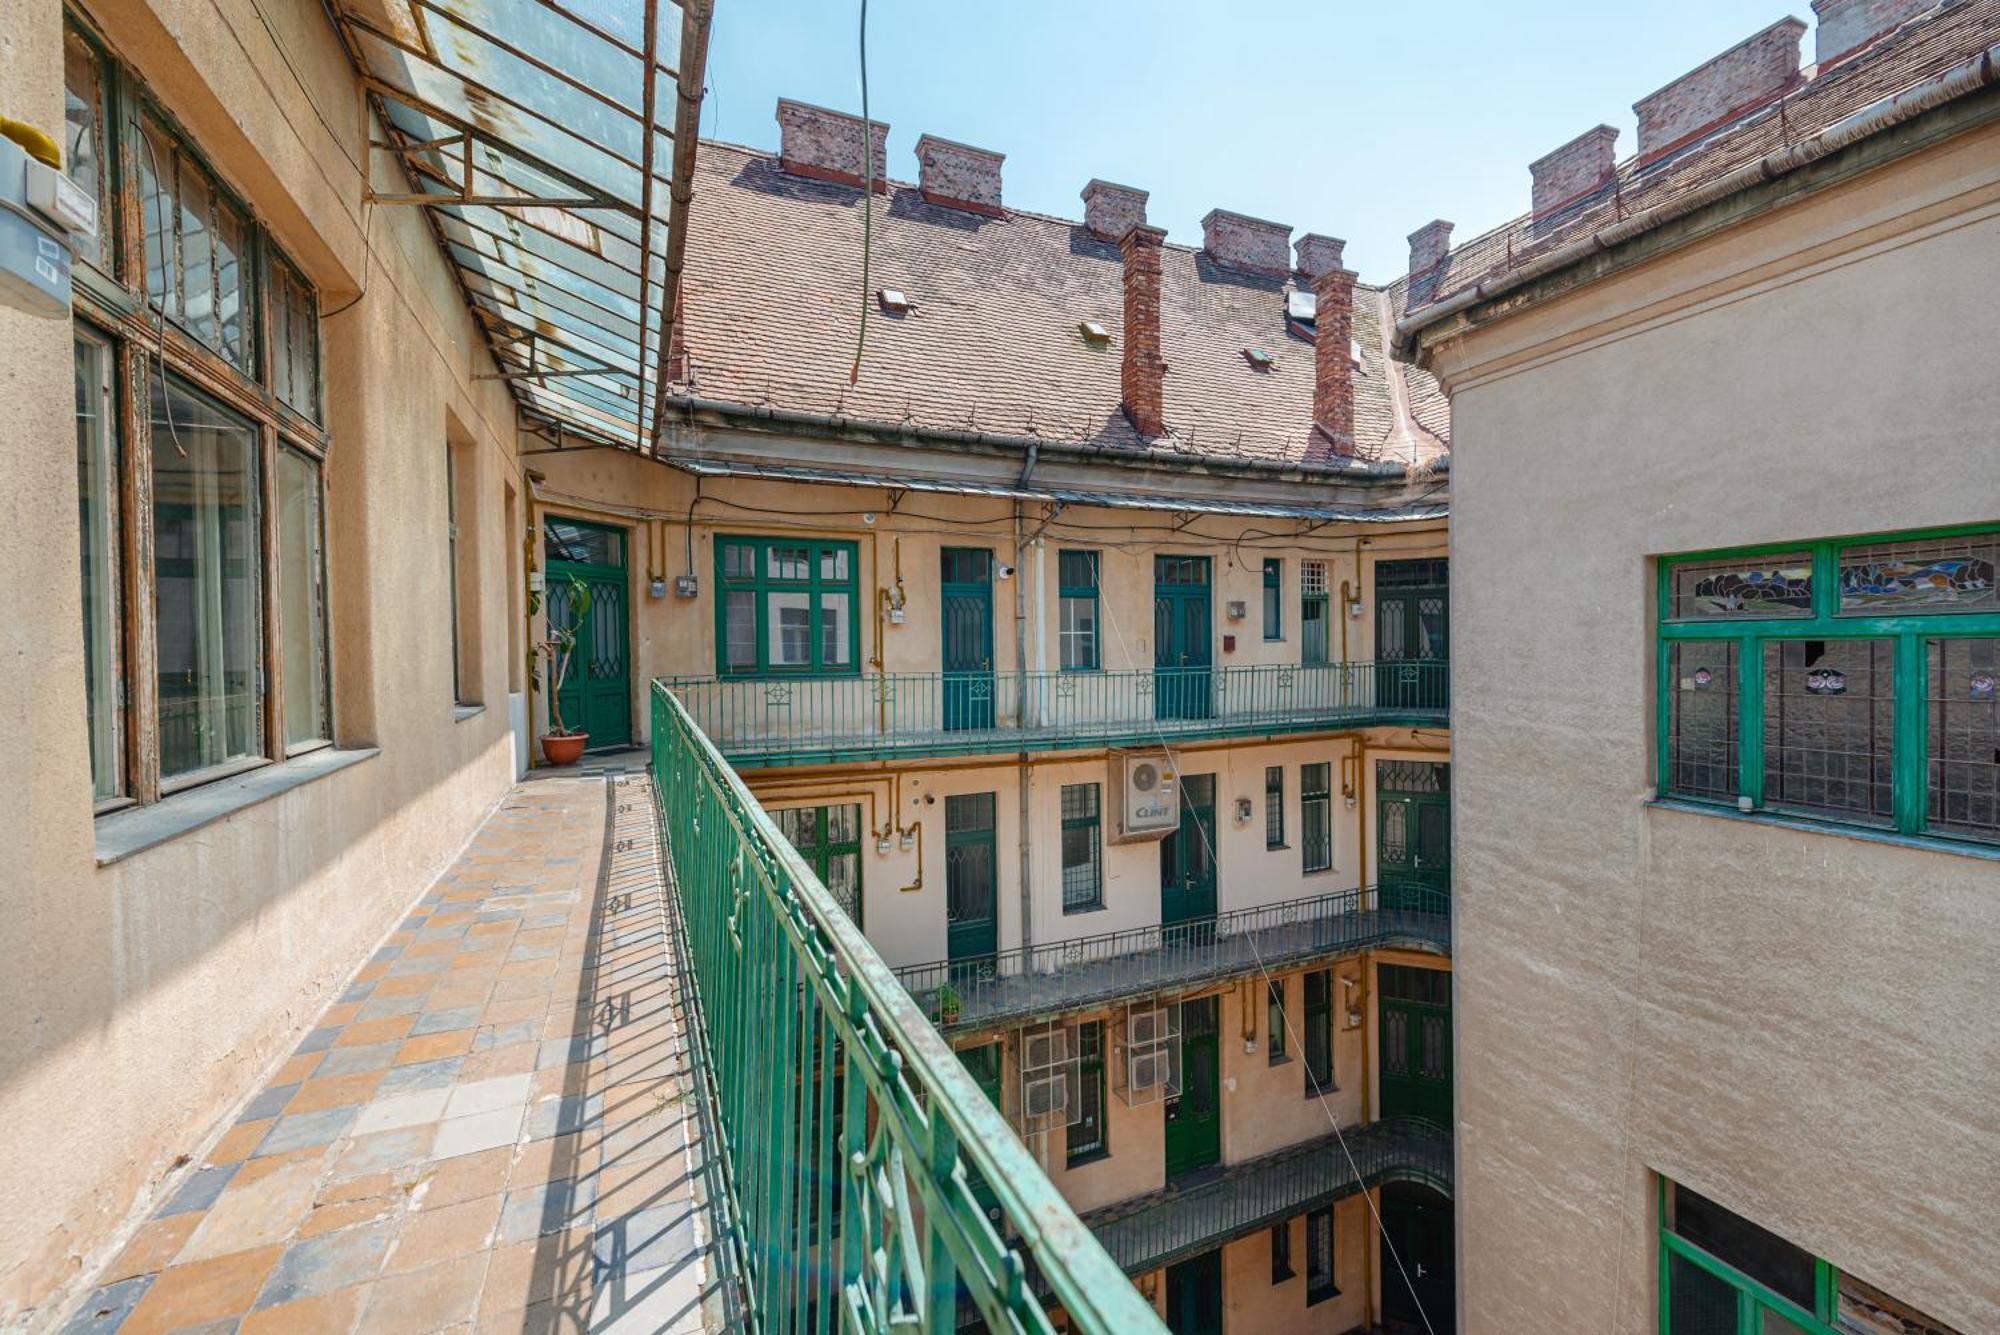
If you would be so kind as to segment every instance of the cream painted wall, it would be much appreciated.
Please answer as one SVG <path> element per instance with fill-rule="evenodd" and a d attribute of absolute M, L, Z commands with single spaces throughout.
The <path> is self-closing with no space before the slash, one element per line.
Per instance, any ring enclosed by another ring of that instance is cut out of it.
<path fill-rule="evenodd" d="M 2000 1029 L 1994 905 L 2000 872 L 1992 858 L 1647 806 L 1653 784 L 1653 558 L 1662 553 L 2000 519 L 1994 426 L 2000 407 L 2000 129 L 1981 129 L 1436 349 L 1433 361 L 1453 388 L 1459 1258 L 1465 1332 L 1650 1331 L 1655 1317 L 1654 1173 L 1666 1174 L 1963 1331 L 2000 1329 L 2000 1157 Z"/>
<path fill-rule="evenodd" d="M 1288 1220 L 1293 1278 L 1272 1284 L 1270 1230 L 1263 1230 L 1226 1245 L 1223 1251 L 1224 1329 L 1231 1335 L 1260 1335 L 1264 1332 L 1310 1332 L 1314 1335 L 1340 1335 L 1366 1323 L 1373 1223 L 1366 1201 L 1357 1195 L 1334 1204 L 1334 1274 L 1338 1295 L 1307 1305 L 1306 1224 L 1303 1214 Z"/>
<path fill-rule="evenodd" d="M 361 140 L 351 69 L 323 15 L 313 6 L 263 6 L 286 58 L 248 0 L 148 4 L 110 0 L 86 8 L 321 290 L 330 448 L 325 480 L 335 726 L 341 745 L 381 745 L 382 755 L 100 869 L 95 863 L 87 752 L 68 324 L 0 312 L 0 466 L 8 478 L 0 545 L 0 610 L 15 650 L 0 658 L 0 719 L 13 743 L 0 758 L 0 820 L 11 833 L 0 915 L 10 966 L 0 973 L 0 1325 L 46 1314 L 172 1177 L 174 1162 L 198 1154 L 210 1128 L 295 1040 L 503 792 L 512 773 L 505 711 L 510 535 L 500 513 L 507 484 L 520 488 L 511 403 L 502 388 L 468 379 L 490 363 L 422 218 L 409 211 L 362 208 L 360 177 L 347 156 Z M 479 533 L 470 559 L 485 713 L 453 721 L 442 465 L 448 413 L 468 440 Z M 62 16 L 55 3 L 16 6 L 0 55 L 6 114 L 53 127 L 62 119 Z"/>

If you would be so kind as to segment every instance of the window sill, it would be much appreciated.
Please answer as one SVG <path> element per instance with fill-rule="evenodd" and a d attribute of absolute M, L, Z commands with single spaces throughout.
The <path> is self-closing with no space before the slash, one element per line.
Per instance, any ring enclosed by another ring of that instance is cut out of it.
<path fill-rule="evenodd" d="M 1340 1292 L 1336 1287 L 1320 1290 L 1308 1290 L 1306 1298 L 1306 1306 L 1310 1307 L 1340 1296 Z"/>
<path fill-rule="evenodd" d="M 1065 906 L 1062 911 L 1062 917 L 1079 917 L 1106 911 L 1107 906 L 1102 902 L 1073 908 Z"/>
<path fill-rule="evenodd" d="M 1911 835 L 1892 830 L 1822 820 L 1764 809 L 1746 813 L 1733 808 L 1687 799 L 1670 797 L 1649 799 L 1645 804 L 1649 808 L 1686 813 L 1828 836 L 1840 837 L 1992 861 L 2000 861 L 2000 845 L 1985 845 L 1927 834 Z"/>
<path fill-rule="evenodd" d="M 1065 1171 L 1075 1170 L 1108 1160 L 1110 1156 L 1108 1149 L 1098 1149 L 1073 1158 L 1065 1158 Z"/>
<path fill-rule="evenodd" d="M 485 712 L 486 706 L 482 703 L 460 703 L 453 706 L 452 714 L 454 722 L 463 722 Z"/>
<path fill-rule="evenodd" d="M 1267 1066 L 1271 1068 L 1279 1068 L 1290 1064 L 1294 1060 L 1290 1054 L 1281 1054 L 1267 1059 Z"/>
<path fill-rule="evenodd" d="M 150 805 L 126 808 L 98 820 L 95 825 L 96 864 L 102 868 L 379 755 L 379 747 L 350 749 L 324 748 L 290 760 L 263 765 L 246 773 L 176 793 Z"/>

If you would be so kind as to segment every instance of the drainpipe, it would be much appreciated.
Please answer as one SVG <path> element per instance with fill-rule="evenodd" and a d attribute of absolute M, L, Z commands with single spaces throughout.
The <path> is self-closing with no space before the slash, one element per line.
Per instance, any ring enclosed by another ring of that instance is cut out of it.
<path fill-rule="evenodd" d="M 1024 501 L 1017 499 L 1013 503 L 1014 556 L 1015 654 L 1017 684 L 1017 727 L 1026 725 L 1029 694 L 1027 663 L 1027 603 L 1024 564 L 1027 554 L 1024 535 Z M 1032 851 L 1031 819 L 1032 769 L 1024 749 L 1017 755 L 1021 923 L 1021 947 L 1024 954 L 1033 948 L 1033 897 L 1031 877 Z M 1037 452 L 1032 449 L 1022 473 L 1024 483 L 1034 467 Z"/>

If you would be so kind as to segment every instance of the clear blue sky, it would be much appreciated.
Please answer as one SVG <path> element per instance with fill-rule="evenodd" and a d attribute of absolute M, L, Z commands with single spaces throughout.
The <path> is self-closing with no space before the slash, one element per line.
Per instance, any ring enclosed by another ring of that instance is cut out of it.
<path fill-rule="evenodd" d="M 1199 243 L 1199 218 L 1219 206 L 1348 239 L 1347 263 L 1374 282 L 1392 278 L 1407 266 L 1407 234 L 1437 216 L 1453 220 L 1462 241 L 1527 209 L 1530 161 L 1602 121 L 1620 128 L 1619 156 L 1633 151 L 1633 102 L 1790 11 L 1811 22 L 1805 0 L 1788 10 L 1762 0 L 1423 0 L 1362 4 L 1338 0 L 871 0 L 869 18 L 870 111 L 888 124 L 891 177 L 915 180 L 914 142 L 925 131 L 1005 153 L 1004 190 L 1010 206 L 1079 218 L 1079 189 L 1094 176 L 1150 190 L 1149 218 L 1178 240 Z M 857 0 L 718 0 L 703 135 L 775 150 L 779 95 L 858 112 Z"/>

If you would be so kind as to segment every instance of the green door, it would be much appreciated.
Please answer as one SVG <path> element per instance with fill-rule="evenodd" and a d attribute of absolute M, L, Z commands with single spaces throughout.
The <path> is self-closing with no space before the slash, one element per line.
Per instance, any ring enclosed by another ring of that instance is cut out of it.
<path fill-rule="evenodd" d="M 1422 1118 L 1447 1128 L 1452 1125 L 1451 980 L 1449 971 L 1387 964 L 1378 966 L 1378 987 L 1381 1117 L 1409 1116 Z"/>
<path fill-rule="evenodd" d="M 1182 1057 L 1181 1092 L 1166 1103 L 1165 1164 L 1168 1179 L 1220 1163 L 1220 1121 L 1218 1023 L 1219 998 L 1210 997 L 1180 1004 Z"/>
<path fill-rule="evenodd" d="M 1388 1183 L 1380 1191 L 1382 1225 L 1409 1275 L 1408 1281 L 1386 1265 L 1381 1298 L 1385 1329 L 1400 1333 L 1456 1330 L 1455 1307 L 1453 1208 L 1451 1201 L 1433 1190 L 1410 1183 Z"/>
<path fill-rule="evenodd" d="M 941 598 L 943 693 L 942 726 L 948 730 L 991 729 L 994 725 L 994 697 L 992 607 L 992 555 L 989 549 L 943 548 L 941 555 Z"/>
<path fill-rule="evenodd" d="M 1205 774 L 1180 776 L 1180 826 L 1161 841 L 1161 925 L 1211 920 L 1216 916 L 1215 803 L 1215 775 Z"/>
<path fill-rule="evenodd" d="M 1169 1266 L 1166 1273 L 1167 1325 L 1174 1335 L 1223 1335 L 1222 1254 L 1217 1249 Z"/>
<path fill-rule="evenodd" d="M 1155 556 L 1155 712 L 1157 718 L 1202 719 L 1212 716 L 1210 562 L 1206 556 Z"/>
<path fill-rule="evenodd" d="M 990 960 L 997 950 L 997 860 L 995 836 L 996 794 L 989 792 L 945 797 L 948 960 L 953 963 Z"/>
<path fill-rule="evenodd" d="M 1381 908 L 1439 912 L 1447 906 L 1450 889 L 1450 813 L 1449 764 L 1400 760 L 1381 760 L 1376 768 L 1378 815 L 1377 871 Z"/>
<path fill-rule="evenodd" d="M 956 1049 L 961 1063 L 996 1109 L 1002 1109 L 1002 1043 L 992 1042 L 978 1046 Z M 993 1188 L 976 1167 L 968 1163 L 966 1167 L 968 1185 L 975 1199 L 997 1228 L 1003 1220 Z"/>
<path fill-rule="evenodd" d="M 781 809 L 773 813 L 781 831 L 786 835 L 858 928 L 864 926 L 861 887 L 861 808 L 857 803 L 834 806 Z"/>
<path fill-rule="evenodd" d="M 581 580 L 590 591 L 590 605 L 558 700 L 563 719 L 569 727 L 588 733 L 590 750 L 624 746 L 632 743 L 627 605 L 626 535 L 623 530 L 566 518 L 549 517 L 545 522 L 545 590 L 543 601 L 552 629 L 567 622 L 569 604 L 564 592 L 571 578 Z"/>
<path fill-rule="evenodd" d="M 1436 710 L 1448 706 L 1448 562 L 1443 559 L 1380 561 L 1375 566 L 1377 702 L 1381 708 Z"/>

